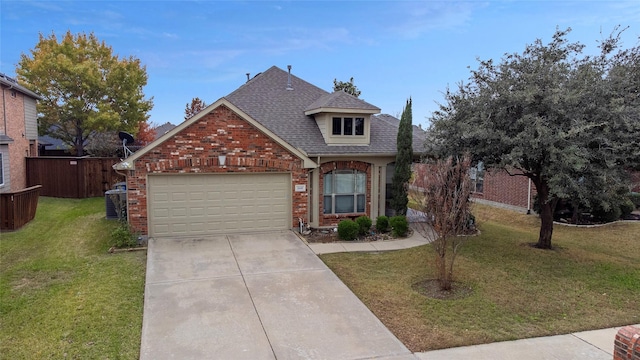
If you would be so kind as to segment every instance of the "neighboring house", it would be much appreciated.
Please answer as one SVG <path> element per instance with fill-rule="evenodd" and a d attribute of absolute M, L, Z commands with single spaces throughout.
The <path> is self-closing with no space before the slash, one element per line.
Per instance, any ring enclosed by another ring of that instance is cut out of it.
<path fill-rule="evenodd" d="M 0 72 L 0 85 L 2 92 L 2 96 L 0 112 L 2 119 L 0 123 L 0 193 L 13 192 L 26 188 L 26 157 L 38 156 L 38 142 L 36 101 L 41 97 L 20 85 L 13 79 Z"/>
<path fill-rule="evenodd" d="M 155 139 L 157 139 L 171 130 L 177 126 L 168 122 L 166 123 L 158 126 L 154 128 L 155 132 Z"/>
<path fill-rule="evenodd" d="M 71 149 L 68 144 L 64 143 L 61 139 L 55 138 L 48 135 L 38 136 L 38 142 L 39 156 L 74 156 L 71 153 Z"/>
<path fill-rule="evenodd" d="M 386 211 L 386 184 L 392 182 L 388 170 L 396 158 L 397 119 L 390 121 L 387 115 L 375 116 L 381 109 L 342 91 L 330 93 L 276 67 L 271 67 L 159 138 L 114 167 L 126 172 L 128 189 L 128 219 L 134 230 L 150 236 L 181 236 L 298 228 L 301 222 L 314 227 L 334 227 L 343 219 L 366 215 L 374 219 Z M 419 154 L 424 145 L 417 134 L 414 138 L 414 153 Z"/>
<path fill-rule="evenodd" d="M 474 184 L 474 191 L 472 195 L 474 201 L 507 208 L 528 213 L 532 211 L 535 196 L 537 192 L 534 185 L 527 177 L 520 175 L 510 175 L 507 171 L 500 169 L 484 169 L 481 163 L 472 168 L 471 177 Z M 511 174 L 515 174 L 518 172 L 514 170 Z"/>

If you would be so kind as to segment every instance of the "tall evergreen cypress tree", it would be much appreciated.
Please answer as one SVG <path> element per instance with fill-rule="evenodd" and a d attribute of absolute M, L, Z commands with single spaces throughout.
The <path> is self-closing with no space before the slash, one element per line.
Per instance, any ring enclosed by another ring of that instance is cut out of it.
<path fill-rule="evenodd" d="M 392 193 L 391 206 L 397 215 L 406 215 L 408 201 L 407 190 L 406 186 L 411 176 L 411 165 L 413 156 L 412 145 L 412 102 L 411 97 L 407 102 L 402 114 L 399 126 L 397 138 L 397 151 L 394 174 L 392 180 Z"/>

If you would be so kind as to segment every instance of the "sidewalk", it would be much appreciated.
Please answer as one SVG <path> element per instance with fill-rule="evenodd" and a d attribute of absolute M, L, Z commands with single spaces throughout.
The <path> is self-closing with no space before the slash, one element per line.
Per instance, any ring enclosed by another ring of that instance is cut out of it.
<path fill-rule="evenodd" d="M 450 360 L 463 359 L 486 360 L 508 360 L 512 359 L 525 360 L 576 360 L 580 359 L 599 360 L 609 360 L 613 358 L 614 341 L 616 333 L 621 327 L 611 328 L 579 332 L 569 334 L 509 341 L 414 353 L 415 357 L 420 360 Z M 406 239 L 370 242 L 309 243 L 308 246 L 318 255 L 322 254 L 344 252 L 373 252 L 405 249 L 428 244 L 431 240 L 422 235 L 412 226 L 414 230 L 412 236 Z M 640 327 L 640 323 L 633 326 Z"/>
<path fill-rule="evenodd" d="M 412 225 L 413 233 L 409 238 L 389 240 L 368 242 L 346 241 L 330 243 L 308 243 L 308 246 L 318 255 L 323 254 L 345 252 L 373 252 L 406 249 L 428 244 L 431 240 L 420 234 Z"/>
<path fill-rule="evenodd" d="M 570 334 L 526 339 L 454 348 L 418 353 L 413 354 L 420 360 L 450 360 L 463 359 L 486 360 L 506 360 L 510 359 L 527 360 L 583 359 L 598 360 L 609 360 L 613 359 L 614 339 L 619 327 L 580 332 Z M 635 327 L 640 327 L 637 323 Z"/>

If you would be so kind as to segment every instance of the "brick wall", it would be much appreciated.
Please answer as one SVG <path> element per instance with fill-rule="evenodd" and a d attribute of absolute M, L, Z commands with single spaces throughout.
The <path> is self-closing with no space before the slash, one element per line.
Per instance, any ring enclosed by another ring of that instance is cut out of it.
<path fill-rule="evenodd" d="M 371 179 L 372 165 L 368 163 L 359 161 L 334 161 L 322 164 L 320 168 L 319 191 L 318 196 L 320 197 L 318 213 L 320 214 L 319 219 L 319 226 L 336 226 L 342 220 L 348 218 L 354 218 L 358 216 L 365 215 L 370 216 L 371 212 Z M 324 175 L 334 170 L 357 170 L 366 173 L 366 185 L 365 214 L 358 213 L 348 214 L 324 214 L 324 198 L 323 194 L 324 184 Z"/>
<path fill-rule="evenodd" d="M 9 151 L 9 158 L 3 159 L 10 164 L 9 168 L 10 174 L 5 174 L 5 178 L 10 179 L 10 188 L 0 189 L 3 191 L 17 191 L 26 188 L 26 157 L 31 156 L 37 156 L 37 151 L 31 154 L 34 146 L 30 147 L 30 143 L 25 134 L 24 94 L 7 88 L 3 86 L 5 109 L 0 101 L 0 114 L 6 117 L 6 129 L 0 129 L 0 133 L 4 133 L 14 140 L 8 145 Z M 4 120 L 2 122 L 4 127 Z"/>
<path fill-rule="evenodd" d="M 640 360 L 640 329 L 633 326 L 627 326 L 620 329 L 616 335 L 614 342 L 614 360 Z"/>
<path fill-rule="evenodd" d="M 486 200 L 523 208 L 527 209 L 528 201 L 528 189 L 529 183 L 528 178 L 521 176 L 510 176 L 506 171 L 494 169 L 485 171 L 483 193 L 473 193 L 473 198 Z M 531 188 L 531 207 L 533 207 L 533 199 L 536 193 L 535 188 L 532 183 Z"/>
<path fill-rule="evenodd" d="M 308 192 L 295 192 L 295 185 L 307 185 L 308 172 L 303 167 L 303 161 L 262 133 L 227 107 L 221 105 L 171 138 L 156 147 L 135 161 L 134 170 L 129 172 L 127 179 L 128 191 L 129 221 L 133 228 L 143 234 L 148 234 L 146 177 L 150 173 L 223 173 L 288 172 L 292 174 L 292 227 L 298 227 L 298 217 L 308 222 L 307 200 Z M 226 166 L 220 166 L 217 157 L 222 154 L 226 155 Z"/>

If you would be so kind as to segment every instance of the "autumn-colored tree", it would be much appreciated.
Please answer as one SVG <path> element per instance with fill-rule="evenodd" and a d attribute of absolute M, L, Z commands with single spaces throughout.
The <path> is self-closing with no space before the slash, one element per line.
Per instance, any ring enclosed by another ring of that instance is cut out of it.
<path fill-rule="evenodd" d="M 187 102 L 185 110 L 185 115 L 184 119 L 186 120 L 194 116 L 207 107 L 207 104 L 202 100 L 198 97 L 194 97 L 189 105 Z"/>
<path fill-rule="evenodd" d="M 414 177 L 410 189 L 410 197 L 417 205 L 419 211 L 425 214 L 424 222 L 419 222 L 415 224 L 422 227 L 419 232 L 435 232 L 435 238 L 432 244 L 435 250 L 435 263 L 437 279 L 441 289 L 447 291 L 452 289 L 454 261 L 458 250 L 464 239 L 461 235 L 469 231 L 473 225 L 470 214 L 470 198 L 472 191 L 472 182 L 469 175 L 471 161 L 469 155 L 459 158 L 449 157 L 445 160 L 439 160 L 432 164 L 423 164 L 415 168 Z"/>
<path fill-rule="evenodd" d="M 154 141 L 156 137 L 156 131 L 154 127 L 148 121 L 144 121 L 139 123 L 138 129 L 137 133 L 135 137 L 135 141 L 136 145 L 145 146 Z"/>
<path fill-rule="evenodd" d="M 37 105 L 40 133 L 63 141 L 72 147 L 78 156 L 84 155 L 84 148 L 92 136 L 105 132 L 121 130 L 134 133 L 139 123 L 145 121 L 153 105 L 151 99 L 146 99 L 142 90 L 147 83 L 146 68 L 135 57 L 121 58 L 113 54 L 112 48 L 99 40 L 93 33 L 87 34 L 82 33 L 74 35 L 69 31 L 59 40 L 54 33 L 47 37 L 40 34 L 39 41 L 29 55 L 23 53 L 16 69 L 19 83 L 42 96 Z"/>

